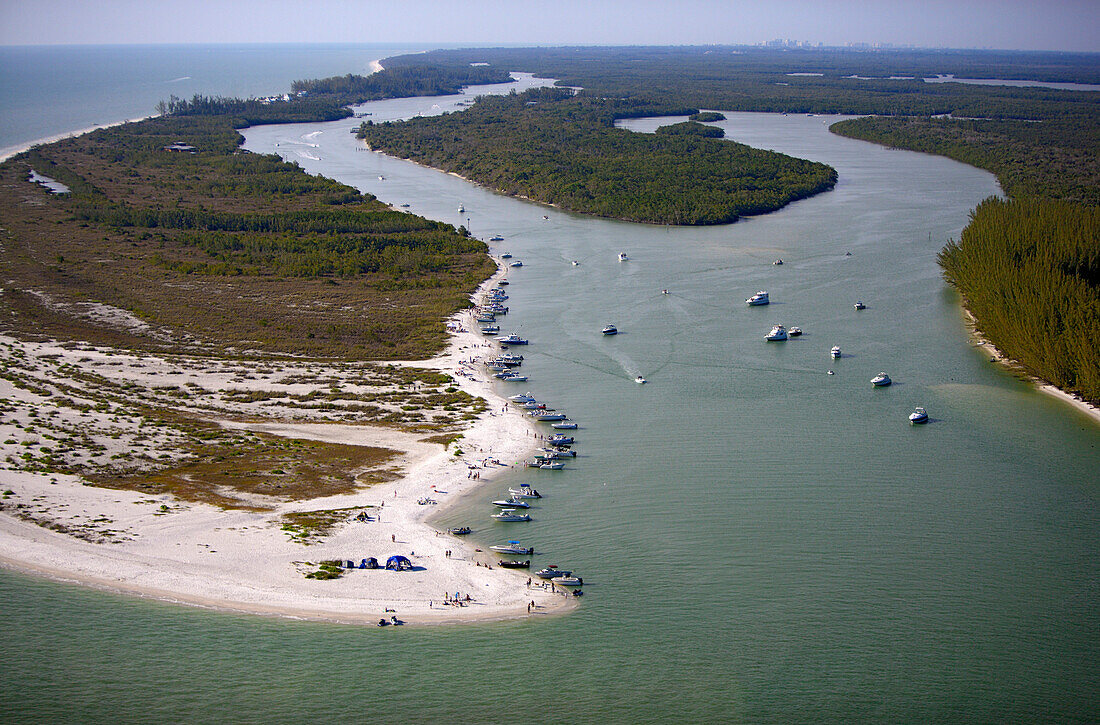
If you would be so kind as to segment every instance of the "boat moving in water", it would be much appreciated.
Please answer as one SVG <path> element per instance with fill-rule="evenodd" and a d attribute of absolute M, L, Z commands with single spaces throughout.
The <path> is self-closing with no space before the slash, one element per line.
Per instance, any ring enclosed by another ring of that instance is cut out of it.
<path fill-rule="evenodd" d="M 762 290 L 746 299 L 746 304 L 750 306 L 761 306 L 770 304 L 769 294 L 766 290 Z"/>
<path fill-rule="evenodd" d="M 602 334 L 607 335 L 615 335 L 618 331 L 615 325 L 609 324 L 602 329 Z"/>

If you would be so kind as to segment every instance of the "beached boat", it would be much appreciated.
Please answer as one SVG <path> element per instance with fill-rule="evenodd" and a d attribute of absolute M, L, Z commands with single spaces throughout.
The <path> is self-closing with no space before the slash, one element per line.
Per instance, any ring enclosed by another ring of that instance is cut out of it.
<path fill-rule="evenodd" d="M 929 417 L 924 407 L 918 407 L 915 408 L 914 412 L 909 415 L 909 422 L 912 424 L 923 424 L 929 422 Z"/>
<path fill-rule="evenodd" d="M 494 335 L 500 332 L 500 327 L 497 325 L 490 325 L 480 328 L 481 333 L 485 335 Z"/>
<path fill-rule="evenodd" d="M 491 502 L 492 504 L 501 508 L 521 508 L 525 509 L 530 507 L 530 504 L 514 496 L 510 496 L 508 499 L 502 500 L 496 500 Z"/>
<path fill-rule="evenodd" d="M 498 560 L 498 566 L 505 568 L 530 568 L 530 560 Z"/>
<path fill-rule="evenodd" d="M 503 509 L 498 513 L 492 514 L 491 517 L 501 522 L 521 522 L 530 521 L 531 517 L 525 513 L 521 514 L 517 513 L 515 509 Z"/>
<path fill-rule="evenodd" d="M 609 324 L 602 329 L 602 334 L 607 335 L 615 335 L 618 331 L 615 325 Z"/>
<path fill-rule="evenodd" d="M 540 411 L 536 411 L 530 414 L 536 421 L 541 422 L 564 421 L 568 417 L 563 413 L 552 411 L 546 412 Z"/>
<path fill-rule="evenodd" d="M 565 468 L 565 463 L 561 461 L 545 461 L 539 464 L 537 467 L 544 470 L 561 470 Z"/>
<path fill-rule="evenodd" d="M 503 361 L 518 363 L 522 363 L 524 356 L 513 353 L 507 352 L 502 352 L 496 358 Z"/>
<path fill-rule="evenodd" d="M 525 410 L 546 410 L 546 404 L 534 400 L 519 403 L 519 407 Z"/>
<path fill-rule="evenodd" d="M 520 546 L 520 542 L 515 540 L 509 540 L 505 545 L 496 545 L 489 547 L 492 551 L 503 554 L 516 555 L 534 555 L 534 548 Z"/>
<path fill-rule="evenodd" d="M 528 376 L 517 374 L 509 370 L 500 376 L 500 379 L 505 382 L 524 382 L 528 381 Z"/>
<path fill-rule="evenodd" d="M 783 325 L 775 325 L 769 333 L 765 337 L 766 341 L 784 341 L 788 339 L 788 335 Z"/>
<path fill-rule="evenodd" d="M 567 446 L 572 445 L 575 441 L 574 437 L 561 434 L 554 434 L 547 441 L 550 445 L 559 446 Z"/>
<path fill-rule="evenodd" d="M 855 310 L 862 310 L 866 309 L 866 305 L 861 301 L 857 301 L 853 306 Z"/>
<path fill-rule="evenodd" d="M 458 527 L 451 528 L 447 531 L 453 535 L 467 535 L 471 533 L 471 528 L 467 526 L 462 527 Z"/>
<path fill-rule="evenodd" d="M 550 581 L 558 586 L 573 587 L 578 587 L 583 585 L 583 579 L 578 576 L 573 576 L 562 576 L 552 577 Z"/>
<path fill-rule="evenodd" d="M 573 571 L 560 569 L 555 565 L 550 565 L 534 573 L 536 576 L 543 579 L 550 579 L 561 576 L 570 576 Z"/>
<path fill-rule="evenodd" d="M 537 449 L 537 451 L 552 458 L 559 458 L 576 457 L 576 452 L 567 447 L 544 446 Z"/>
<path fill-rule="evenodd" d="M 840 346 L 832 346 L 830 353 L 831 357 L 835 359 L 840 358 L 842 354 Z"/>
<path fill-rule="evenodd" d="M 574 430 L 578 428 L 578 424 L 574 422 L 568 421 L 564 421 L 559 423 L 552 423 L 551 427 L 554 429 L 563 430 Z"/>
<path fill-rule="evenodd" d="M 519 403 L 534 401 L 535 400 L 528 391 L 526 393 L 509 396 L 508 400 L 512 402 Z"/>
<path fill-rule="evenodd" d="M 515 345 L 527 345 L 529 341 L 525 338 L 523 338 L 516 333 L 511 333 L 507 335 L 498 337 L 495 339 L 502 344 Z"/>
<path fill-rule="evenodd" d="M 525 484 L 517 488 L 510 487 L 508 490 L 513 498 L 522 498 L 541 499 L 541 494 L 529 485 Z"/>
<path fill-rule="evenodd" d="M 750 306 L 761 306 L 770 304 L 769 292 L 762 290 L 746 299 L 746 304 Z"/>
<path fill-rule="evenodd" d="M 883 387 L 891 385 L 892 381 L 886 372 L 881 372 L 870 380 L 873 387 Z"/>

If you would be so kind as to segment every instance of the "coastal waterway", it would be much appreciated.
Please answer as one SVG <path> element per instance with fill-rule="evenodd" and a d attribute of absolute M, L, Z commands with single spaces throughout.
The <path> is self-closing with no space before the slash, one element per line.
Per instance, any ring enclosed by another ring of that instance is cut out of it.
<path fill-rule="evenodd" d="M 525 264 L 509 273 L 510 312 L 501 325 L 530 339 L 522 369 L 531 382 L 500 386 L 501 395 L 529 390 L 578 421 L 578 458 L 561 471 L 515 470 L 440 514 L 438 526 L 469 525 L 484 546 L 515 537 L 538 550 L 534 564 L 573 568 L 586 579 L 582 607 L 566 616 L 526 621 L 383 630 L 232 615 L 119 596 L 0 572 L 6 640 L 1 705 L 30 719 L 74 719 L 81 704 L 109 698 L 116 720 L 304 720 L 321 713 L 330 720 L 520 722 L 559 714 L 577 722 L 1089 721 L 1100 689 L 1100 510 L 1097 506 L 1100 430 L 1092 420 L 1008 374 L 968 338 L 956 296 L 943 284 L 934 256 L 966 223 L 970 208 L 998 190 L 992 175 L 942 158 L 891 150 L 829 134 L 834 117 L 731 114 L 721 125 L 731 139 L 831 164 L 839 173 L 837 188 L 769 215 L 719 227 L 676 228 L 583 217 L 493 193 L 456 177 L 363 149 L 350 131 L 361 121 L 248 128 L 246 149 L 278 154 L 422 215 L 464 226 Z M 488 501 L 524 480 L 543 492 L 529 524 L 492 524 Z M 376 121 L 454 109 L 469 96 L 383 101 L 360 108 Z M 763 335 L 775 323 L 801 326 L 803 336 L 767 344 Z M 906 418 L 917 404 L 929 409 L 930 425 L 911 427 Z M 679 119 L 638 119 L 627 126 L 640 133 Z M 749 308 L 743 299 L 766 288 L 773 304 Z M 895 385 L 874 390 L 868 380 L 883 369 Z M 612 338 L 599 333 L 609 322 L 621 331 Z"/>

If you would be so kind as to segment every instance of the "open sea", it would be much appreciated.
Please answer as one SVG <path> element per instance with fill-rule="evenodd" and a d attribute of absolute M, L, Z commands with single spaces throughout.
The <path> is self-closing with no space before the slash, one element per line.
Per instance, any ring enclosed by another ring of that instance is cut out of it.
<path fill-rule="evenodd" d="M 482 545 L 519 537 L 539 550 L 535 563 L 568 565 L 584 577 L 586 595 L 575 613 L 545 620 L 377 629 L 229 614 L 118 595 L 0 571 L 0 709 L 11 722 L 542 722 L 948 723 L 1095 722 L 1100 704 L 1100 425 L 991 364 L 988 352 L 968 340 L 956 295 L 943 284 L 934 256 L 947 239 L 958 235 L 976 203 L 999 191 L 992 175 L 952 161 L 836 137 L 826 130 L 836 117 L 727 113 L 727 138 L 832 164 L 841 179 L 834 190 L 764 216 L 721 227 L 685 228 L 631 224 L 574 215 L 496 194 L 455 177 L 361 149 L 350 132 L 358 121 L 248 128 L 246 149 L 276 153 L 427 217 L 464 225 L 525 265 L 510 272 L 508 328 L 530 338 L 520 385 L 578 420 L 578 458 L 561 471 L 516 472 L 440 512 L 438 526 L 470 525 Z M 294 78 L 364 70 L 371 60 L 400 50 L 338 46 L 324 71 L 286 59 L 290 50 L 242 48 L 233 70 L 244 91 L 205 85 L 195 91 L 262 95 L 283 90 Z M 488 501 L 519 481 L 531 481 L 544 495 L 528 524 L 492 524 Z M 456 109 L 459 96 L 382 101 L 359 108 L 379 121 Z M 217 72 L 206 49 L 172 49 L 181 59 L 160 81 Z M 86 94 L 133 101 L 95 114 L 105 122 L 148 112 L 137 80 L 132 89 Z M 763 335 L 776 323 L 803 328 L 802 337 L 768 344 Z M 918 405 L 928 408 L 931 424 L 911 427 L 906 416 Z M 35 138 L 91 125 L 77 114 L 66 129 L 27 131 Z M 623 125 L 643 133 L 671 120 L 637 119 Z M 743 299 L 766 288 L 773 304 L 749 308 Z M 882 369 L 896 381 L 874 390 L 868 380 Z M 54 111 L 85 104 L 60 93 Z M 599 333 L 609 322 L 621 331 L 612 338 Z"/>

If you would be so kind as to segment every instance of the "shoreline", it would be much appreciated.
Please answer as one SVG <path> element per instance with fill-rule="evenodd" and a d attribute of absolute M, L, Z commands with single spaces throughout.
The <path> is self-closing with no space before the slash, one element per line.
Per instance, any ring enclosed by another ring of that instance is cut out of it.
<path fill-rule="evenodd" d="M 45 137 L 29 142 L 14 145 L 0 149 L 0 163 L 27 151 L 36 146 L 53 143 L 63 140 L 80 136 L 102 129 L 119 126 L 129 123 L 135 123 L 153 118 L 158 115 L 152 115 L 93 125 L 93 126 L 69 132 L 65 132 Z"/>
<path fill-rule="evenodd" d="M 1029 373 L 1016 361 L 1005 354 L 978 331 L 977 320 L 971 311 L 964 305 L 960 305 L 966 327 L 975 347 L 985 348 L 991 355 L 992 361 L 1009 371 L 1024 378 L 1038 391 L 1068 405 L 1094 422 L 1100 425 L 1100 407 L 1085 400 Z"/>
<path fill-rule="evenodd" d="M 447 446 L 423 441 L 425 434 L 357 424 L 270 421 L 236 422 L 219 417 L 218 424 L 225 428 L 354 445 L 380 445 L 401 450 L 400 478 L 349 493 L 302 501 L 279 501 L 267 512 L 246 511 L 180 501 L 170 496 L 87 486 L 76 476 L 6 469 L 0 526 L 0 566 L 53 580 L 213 610 L 352 624 L 371 624 L 394 613 L 402 622 L 415 625 L 495 621 L 569 612 L 579 604 L 576 598 L 535 586 L 525 588 L 528 571 L 500 568 L 491 552 L 431 526 L 425 520 L 496 478 L 494 474 L 532 451 L 534 425 L 493 390 L 493 381 L 478 361 L 493 347 L 477 331 L 470 308 L 451 318 L 451 338 L 443 352 L 430 360 L 397 364 L 438 369 L 451 375 L 457 387 L 488 400 L 488 408 L 460 434 L 461 456 Z M 279 524 L 282 513 L 353 508 L 323 539 L 308 546 L 291 539 Z M 393 553 L 410 557 L 416 569 L 405 572 L 347 569 L 339 579 L 320 581 L 304 578 L 322 560 L 356 561 L 371 555 L 383 561 Z M 514 524 L 498 524 L 487 517 L 476 526 L 486 544 L 521 535 Z M 470 605 L 439 606 L 444 594 L 472 595 Z M 500 268 L 473 293 L 475 299 L 506 273 Z M 60 348 L 46 344 L 33 349 L 39 355 L 57 355 Z M 368 524 L 352 519 L 359 507 L 373 518 Z M 136 367 L 149 367 L 151 357 L 138 355 Z M 106 521 L 106 538 L 89 522 Z M 422 498 L 438 499 L 438 505 L 419 505 Z M 19 395 L 9 386 L 0 391 L 14 399 Z M 103 353 L 118 361 L 118 351 Z"/>

